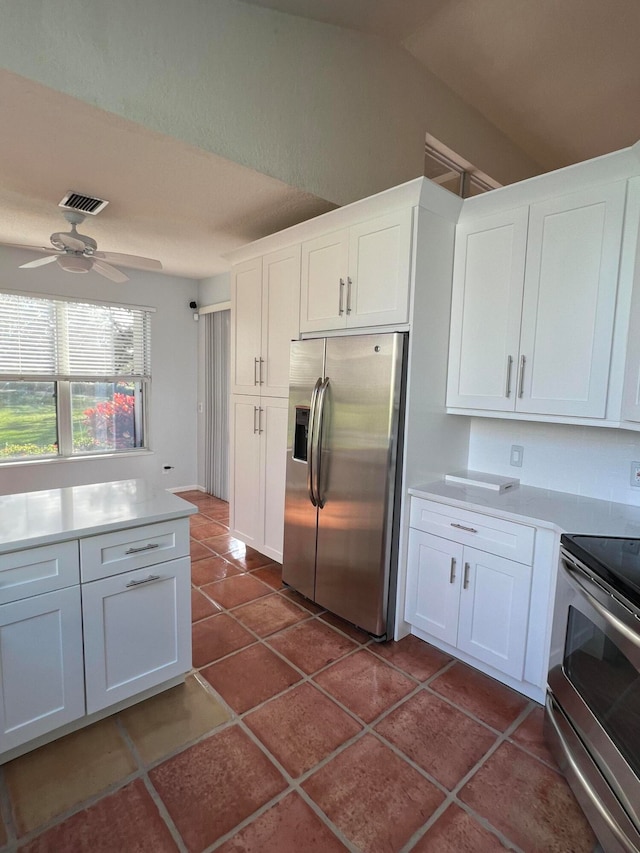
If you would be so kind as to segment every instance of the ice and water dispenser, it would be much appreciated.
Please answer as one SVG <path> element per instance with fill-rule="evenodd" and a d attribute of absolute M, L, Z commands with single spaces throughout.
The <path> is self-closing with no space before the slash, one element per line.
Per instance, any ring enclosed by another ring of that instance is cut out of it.
<path fill-rule="evenodd" d="M 293 458 L 298 461 L 307 463 L 307 442 L 309 425 L 310 409 L 308 406 L 296 406 L 295 411 L 295 425 L 293 449 Z"/>

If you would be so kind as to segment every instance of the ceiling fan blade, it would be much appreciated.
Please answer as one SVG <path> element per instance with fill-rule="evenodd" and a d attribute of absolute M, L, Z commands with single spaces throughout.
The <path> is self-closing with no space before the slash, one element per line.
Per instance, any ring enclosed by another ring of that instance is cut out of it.
<path fill-rule="evenodd" d="M 162 263 L 157 260 L 139 256 L 120 253 L 106 252 L 97 251 L 93 253 L 92 257 L 118 264 L 138 269 L 153 271 L 163 269 Z"/>
<path fill-rule="evenodd" d="M 1 243 L 0 245 L 11 248 L 23 249 L 31 251 L 45 252 L 50 254 L 59 251 L 50 246 L 46 247 L 20 244 L 6 243 Z"/>
<path fill-rule="evenodd" d="M 33 268 L 45 265 L 57 260 L 58 256 L 57 254 L 53 254 L 46 257 L 33 260 L 19 266 L 19 268 Z"/>
<path fill-rule="evenodd" d="M 115 282 L 120 283 L 128 281 L 130 279 L 124 273 L 107 263 L 96 259 L 93 263 L 92 269 L 107 278 Z"/>

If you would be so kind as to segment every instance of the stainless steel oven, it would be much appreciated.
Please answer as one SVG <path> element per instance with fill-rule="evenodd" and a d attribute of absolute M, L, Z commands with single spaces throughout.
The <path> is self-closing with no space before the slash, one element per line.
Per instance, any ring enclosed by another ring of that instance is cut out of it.
<path fill-rule="evenodd" d="M 640 539 L 562 535 L 561 558 L 555 604 L 545 724 L 547 741 L 606 853 L 640 853 Z"/>

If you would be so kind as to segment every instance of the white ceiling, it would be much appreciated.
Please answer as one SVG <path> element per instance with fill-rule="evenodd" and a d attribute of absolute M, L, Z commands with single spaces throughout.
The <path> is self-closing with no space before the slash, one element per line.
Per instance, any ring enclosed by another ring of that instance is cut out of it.
<path fill-rule="evenodd" d="M 3 118 L 0 139 L 0 242 L 48 246 L 51 232 L 70 230 L 57 204 L 69 189 L 109 200 L 109 205 L 95 217 L 89 215 L 79 230 L 95 239 L 100 250 L 141 255 L 161 260 L 165 272 L 198 280 L 228 269 L 228 263 L 220 256 L 227 251 L 331 209 L 334 205 L 257 172 L 145 128 L 13 74 L 0 70 L 0 114 Z"/>
<path fill-rule="evenodd" d="M 100 249 L 160 258 L 167 272 L 196 279 L 209 276 L 228 268 L 221 255 L 233 248 L 332 208 L 329 203 L 244 167 L 149 130 L 0 69 L 0 115 L 4 116 L 0 142 L 0 242 L 47 245 L 50 232 L 67 229 L 56 204 L 69 189 L 106 198 L 112 203 L 95 218 L 89 217 L 80 230 L 96 239 Z M 545 169 L 552 169 L 631 145 L 640 138 L 640 61 L 640 1 L 632 0 L 390 0 L 244 0 L 250 3 L 377 35 L 400 44 L 463 99 L 474 106 Z"/>

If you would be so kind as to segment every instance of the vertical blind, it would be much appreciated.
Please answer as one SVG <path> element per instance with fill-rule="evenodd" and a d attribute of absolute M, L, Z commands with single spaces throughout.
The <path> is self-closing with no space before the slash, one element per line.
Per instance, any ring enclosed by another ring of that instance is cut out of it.
<path fill-rule="evenodd" d="M 224 500 L 228 500 L 228 456 L 229 442 L 228 425 L 229 415 L 230 351 L 230 310 L 225 310 L 206 314 L 205 339 L 205 391 L 206 409 L 205 432 L 205 487 L 207 492 Z"/>
<path fill-rule="evenodd" d="M 150 330 L 150 311 L 142 308 L 75 302 L 5 293 L 0 293 L 0 375 L 19 377 L 59 379 L 149 378 L 151 373 Z"/>

